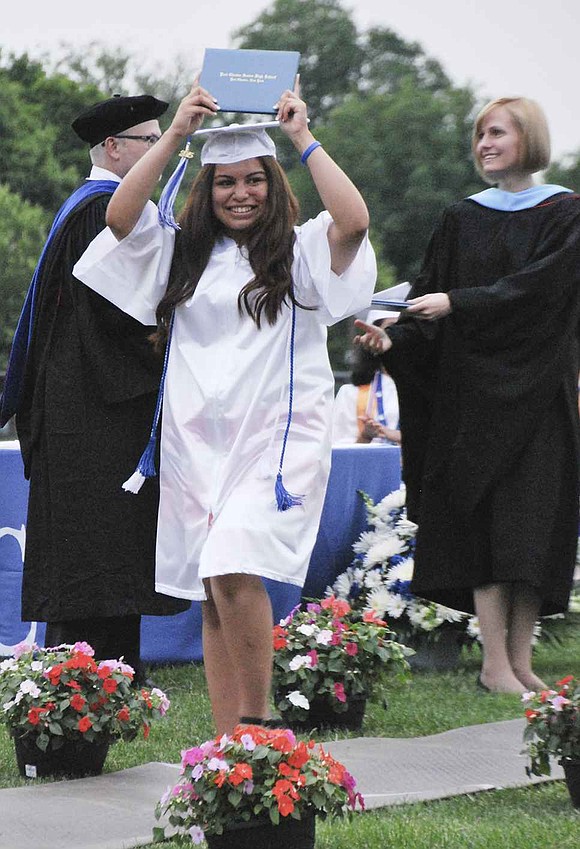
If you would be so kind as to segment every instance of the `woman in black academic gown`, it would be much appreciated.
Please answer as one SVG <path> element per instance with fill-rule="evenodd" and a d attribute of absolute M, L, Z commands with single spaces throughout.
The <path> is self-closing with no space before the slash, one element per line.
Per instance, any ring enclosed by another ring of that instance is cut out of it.
<path fill-rule="evenodd" d="M 479 683 L 490 691 L 521 692 L 543 686 L 530 665 L 533 630 L 537 617 L 566 611 L 573 578 L 578 527 L 579 427 L 577 393 L 580 286 L 580 198 L 560 186 L 534 186 L 532 174 L 548 166 L 550 143 L 545 117 L 537 104 L 525 98 L 503 98 L 490 103 L 477 115 L 472 144 L 477 169 L 486 182 L 497 185 L 449 207 L 435 231 L 403 319 L 385 333 L 359 321 L 360 343 L 379 354 L 397 383 L 401 410 L 404 468 L 410 517 L 419 522 L 413 590 L 418 596 L 478 614 L 483 644 L 483 662 Z"/>

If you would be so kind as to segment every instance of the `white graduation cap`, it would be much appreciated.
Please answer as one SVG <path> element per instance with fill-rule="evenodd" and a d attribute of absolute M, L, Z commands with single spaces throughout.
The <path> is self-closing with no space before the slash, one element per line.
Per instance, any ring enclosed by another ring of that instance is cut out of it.
<path fill-rule="evenodd" d="M 200 158 L 201 165 L 212 164 L 234 164 L 244 160 L 267 156 L 276 157 L 276 146 L 261 124 L 252 125 L 232 125 L 225 127 L 206 130 L 207 139 L 201 151 Z"/>

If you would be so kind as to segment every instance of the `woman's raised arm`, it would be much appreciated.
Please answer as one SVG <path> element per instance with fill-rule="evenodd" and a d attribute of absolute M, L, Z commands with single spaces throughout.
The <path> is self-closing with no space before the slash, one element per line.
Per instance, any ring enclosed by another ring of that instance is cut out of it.
<path fill-rule="evenodd" d="M 112 197 L 107 208 L 106 221 L 116 238 L 121 241 L 133 230 L 146 204 L 158 183 L 161 176 L 170 159 L 180 147 L 185 137 L 199 128 L 205 115 L 214 115 L 218 108 L 215 99 L 204 89 L 195 83 L 187 96 L 183 99 L 170 126 L 155 145 L 131 168 Z"/>
<path fill-rule="evenodd" d="M 278 118 L 281 128 L 288 136 L 300 154 L 303 162 L 308 167 L 323 204 L 334 220 L 328 232 L 328 238 L 331 254 L 331 268 L 337 274 L 344 272 L 354 259 L 369 226 L 369 217 L 366 205 L 360 193 L 350 179 L 318 143 L 310 131 L 308 125 L 306 104 L 300 99 L 297 86 L 294 92 L 285 91 L 278 102 Z"/>

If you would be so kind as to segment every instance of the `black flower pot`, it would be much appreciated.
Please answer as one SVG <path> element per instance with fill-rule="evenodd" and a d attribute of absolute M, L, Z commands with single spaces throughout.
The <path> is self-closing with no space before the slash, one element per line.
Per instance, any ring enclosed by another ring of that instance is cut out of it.
<path fill-rule="evenodd" d="M 282 818 L 279 825 L 274 825 L 270 821 L 258 820 L 236 824 L 219 835 L 206 834 L 205 836 L 209 849 L 314 849 L 315 841 L 315 816 L 312 812 L 297 820 L 290 817 Z"/>
<path fill-rule="evenodd" d="M 331 702 L 321 696 L 311 700 L 309 711 L 303 711 L 304 716 L 300 719 L 294 719 L 288 718 L 283 709 L 279 710 L 284 721 L 291 729 L 299 731 L 307 731 L 317 728 L 333 728 L 347 730 L 359 730 L 362 726 L 366 707 L 367 697 L 363 694 L 352 696 L 348 699 L 346 711 L 340 713 L 335 711 Z"/>
<path fill-rule="evenodd" d="M 572 803 L 573 807 L 580 809 L 580 759 L 572 759 L 566 758 L 561 761 L 563 768 L 566 782 Z"/>
<path fill-rule="evenodd" d="M 415 650 L 415 654 L 407 658 L 411 669 L 421 671 L 448 671 L 458 668 L 461 656 L 461 642 L 458 634 L 450 630 L 436 635 L 420 635 L 403 638 L 406 645 Z"/>
<path fill-rule="evenodd" d="M 64 777 L 75 778 L 101 774 L 110 744 L 109 738 L 98 742 L 65 739 L 62 746 L 58 749 L 54 750 L 49 747 L 46 751 L 42 751 L 36 744 L 36 739 L 34 735 L 26 735 L 22 737 L 15 737 L 14 741 L 17 763 L 20 775 L 25 778 Z"/>

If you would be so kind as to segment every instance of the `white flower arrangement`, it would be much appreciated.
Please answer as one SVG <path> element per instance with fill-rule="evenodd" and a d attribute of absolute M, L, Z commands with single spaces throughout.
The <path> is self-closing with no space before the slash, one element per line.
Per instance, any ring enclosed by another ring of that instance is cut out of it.
<path fill-rule="evenodd" d="M 327 593 L 348 601 L 353 608 L 363 611 L 372 611 L 379 617 L 387 619 L 400 638 L 427 635 L 432 639 L 437 639 L 443 630 L 452 630 L 457 633 L 460 642 L 468 643 L 481 639 L 477 617 L 414 596 L 409 589 L 413 573 L 415 540 L 417 525 L 407 519 L 405 504 L 405 487 L 388 495 L 375 505 L 367 495 L 361 493 L 366 506 L 369 529 L 364 531 L 353 546 L 355 558 L 351 567 L 337 577 L 333 585 L 327 589 Z"/>

